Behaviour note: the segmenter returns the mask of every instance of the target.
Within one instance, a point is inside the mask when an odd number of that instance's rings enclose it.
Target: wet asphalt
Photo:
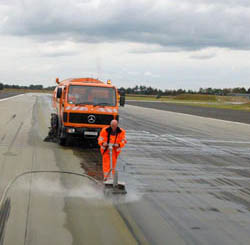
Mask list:
[[[250,124],[250,112],[248,111],[233,110],[227,109],[223,109],[204,107],[195,106],[179,104],[175,103],[159,102],[134,101],[133,101],[127,101],[126,103],[130,105],[138,106],[146,108],[158,109],[159,110],[176,112],[200,116],[204,117],[213,118],[230,121],[240,122]]]
[[[249,238],[248,231],[250,227],[250,184],[249,180],[250,174],[250,126],[204,118],[131,106],[122,109],[121,123],[127,130],[128,139],[129,143],[122,158],[127,168],[128,175],[137,183],[133,184],[139,189],[138,193],[144,193],[143,197],[165,221],[173,229],[172,233],[181,238],[184,244],[248,244]],[[157,225],[144,231],[151,243],[162,244],[158,237],[164,237],[170,244],[176,240],[166,234],[168,228]],[[134,213],[136,221],[143,217],[143,212],[139,217],[139,211]],[[149,227],[151,221],[147,220]]]
[[[128,193],[126,196],[104,196],[102,187],[87,179],[61,174],[27,175],[19,179],[10,189],[1,211],[9,215],[0,215],[1,237],[5,244],[15,244],[17,240],[25,244],[179,244],[249,244],[250,214],[250,125],[223,121],[128,105],[120,109],[120,126],[126,129],[128,143],[118,159],[120,180],[125,181]],[[17,174],[29,170],[65,170],[84,173],[98,181],[101,181],[101,157],[98,149],[75,144],[63,148],[54,143],[42,142],[48,131],[51,98],[46,95],[28,94],[23,96],[0,102],[0,109],[4,119],[0,121],[0,193],[2,194],[5,186]]]

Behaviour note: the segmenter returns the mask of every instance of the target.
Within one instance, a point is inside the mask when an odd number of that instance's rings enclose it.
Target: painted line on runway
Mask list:
[[[21,94],[19,95],[11,96],[6,98],[0,99],[0,103],[2,101],[8,100],[14,98],[16,98],[20,96],[23,96],[25,94]]]
[[[211,140],[207,139],[209,140],[199,140],[200,142],[211,143],[221,143],[236,144],[250,144],[250,141],[234,141],[220,140]]]
[[[239,122],[232,121],[228,120],[218,119],[209,117],[205,117],[194,115],[187,114],[185,113],[175,112],[164,110],[163,110],[152,108],[145,107],[132,105],[125,105],[127,106],[136,107],[146,109],[154,110],[158,112],[160,111],[163,112],[174,114],[180,115],[184,115],[190,117],[194,117],[203,119],[207,119],[217,121],[228,123],[231,123],[243,126],[247,126],[250,127],[250,124]],[[250,116],[250,113],[249,114]]]

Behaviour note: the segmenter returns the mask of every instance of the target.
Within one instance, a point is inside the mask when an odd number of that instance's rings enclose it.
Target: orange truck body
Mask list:
[[[53,98],[53,105],[58,118],[58,127],[60,131],[60,137],[65,138],[68,134],[86,138],[97,139],[102,128],[110,124],[113,119],[119,120],[119,116],[118,112],[119,108],[119,94],[117,88],[110,83],[111,82],[105,83],[99,80],[91,78],[76,78],[72,79],[67,79],[60,82],[57,78],[57,86],[54,91]]]

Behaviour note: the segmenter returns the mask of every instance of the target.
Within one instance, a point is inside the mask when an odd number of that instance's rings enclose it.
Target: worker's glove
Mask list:
[[[103,144],[104,147],[107,147],[108,145],[105,141]]]
[[[119,144],[114,144],[113,146],[118,148],[119,146]]]

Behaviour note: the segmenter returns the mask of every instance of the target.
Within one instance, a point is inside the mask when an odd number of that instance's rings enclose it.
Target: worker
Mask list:
[[[101,130],[100,135],[98,139],[98,143],[100,146],[100,150],[102,155],[103,167],[103,171],[104,181],[106,181],[110,176],[111,178],[111,172],[109,175],[110,167],[110,163],[109,144],[113,144],[112,159],[112,165],[113,169],[112,173],[114,177],[117,159],[121,151],[121,148],[123,148],[127,142],[125,136],[126,131],[118,126],[118,121],[116,120],[112,120],[109,126],[106,127]]]

